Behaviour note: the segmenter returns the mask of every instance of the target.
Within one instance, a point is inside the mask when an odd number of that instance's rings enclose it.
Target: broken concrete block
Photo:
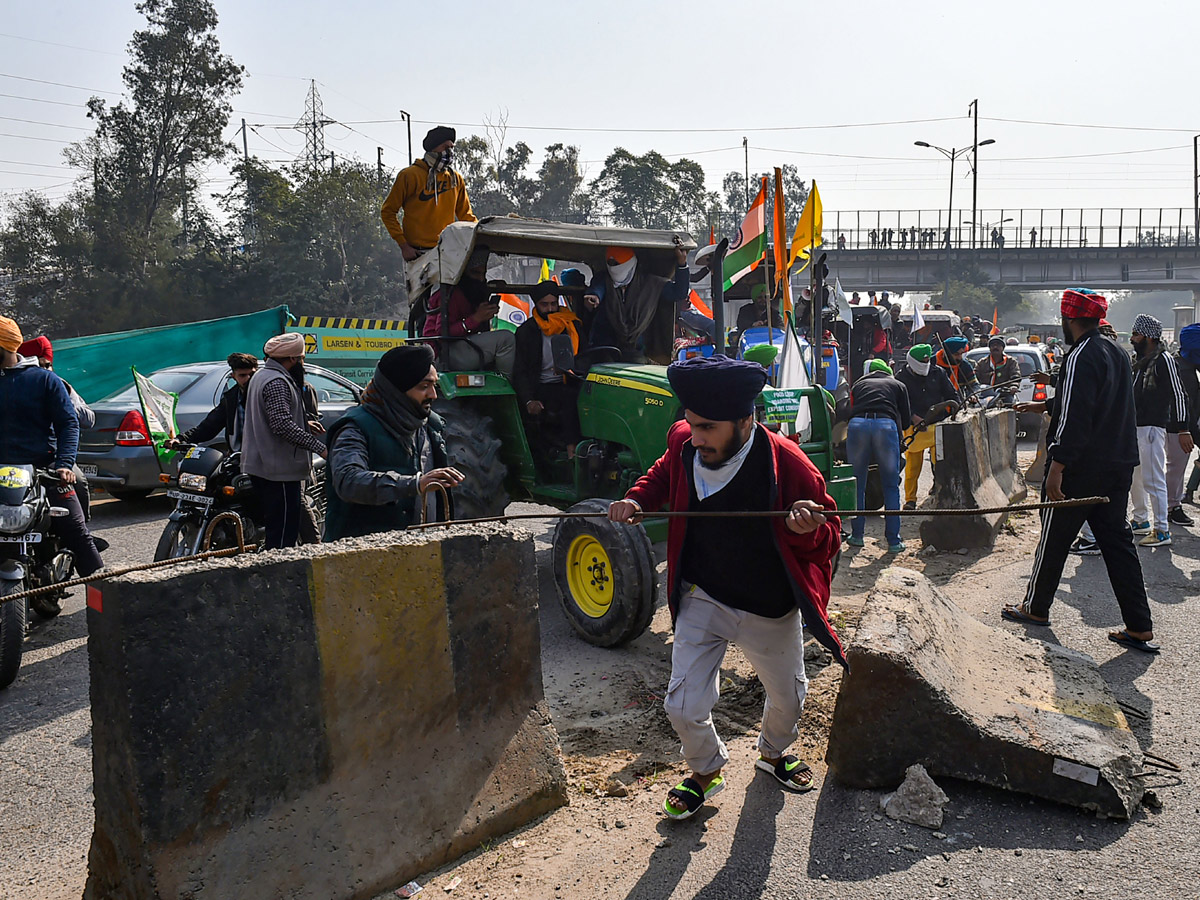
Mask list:
[[[906,770],[905,780],[895,792],[885,796],[881,804],[889,818],[932,829],[939,829],[943,821],[943,809],[949,798],[933,780],[923,766],[916,764]]]
[[[902,780],[908,767],[920,763],[934,778],[953,777],[1013,790],[1126,819],[1141,799],[1144,787],[1134,773],[1143,770],[1141,751],[1122,712],[1092,659],[1084,654],[984,625],[961,610],[917,572],[898,568],[885,569],[869,597],[848,656],[850,669],[841,682],[826,758],[833,776],[856,788],[889,788]]]

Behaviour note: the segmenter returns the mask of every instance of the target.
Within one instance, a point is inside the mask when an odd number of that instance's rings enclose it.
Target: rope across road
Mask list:
[[[845,517],[862,516],[969,516],[1096,505],[1109,502],[1108,497],[1096,497],[974,508],[949,508],[918,510],[851,510],[825,509],[821,511]],[[232,556],[256,549],[251,545],[204,552],[197,554],[114,569],[103,569],[89,576],[9,594],[0,599],[0,604],[138,572],[154,570],[180,564]],[[544,513],[523,513],[411,525],[407,531],[420,531],[424,529],[530,520],[607,519],[607,512],[548,512]],[[644,514],[641,518],[780,518],[790,515],[790,510],[764,510],[760,511],[664,511]]]

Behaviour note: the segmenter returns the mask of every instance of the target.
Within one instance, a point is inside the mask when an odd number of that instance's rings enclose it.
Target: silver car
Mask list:
[[[142,499],[161,486],[160,469],[152,446],[135,387],[131,386],[89,405],[96,415],[95,426],[81,431],[77,461],[94,491],[104,491],[119,499]],[[148,375],[157,386],[179,395],[175,419],[181,432],[194,427],[216,406],[226,389],[234,384],[229,367],[224,361],[189,364],[165,368]],[[327,430],[344,413],[359,402],[362,390],[350,381],[326,369],[306,363],[306,381],[316,390],[322,424]],[[225,449],[224,434],[208,444]]]
[[[1050,372],[1052,365],[1042,344],[1018,344],[1005,347],[1005,353],[1017,361],[1022,376],[1029,376],[1036,372]],[[1025,378],[1021,383],[1014,397],[1016,402],[1046,401],[1055,394],[1051,384],[1039,385]],[[1036,437],[1040,428],[1041,413],[1018,413],[1017,430]],[[990,354],[986,348],[978,348],[968,352],[965,357],[977,368],[980,362]]]

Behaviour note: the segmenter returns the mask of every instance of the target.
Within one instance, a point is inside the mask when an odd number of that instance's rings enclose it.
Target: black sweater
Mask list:
[[[1048,404],[1050,419],[1047,447],[1048,458],[1070,468],[1074,467],[1094,473],[1117,471],[1129,472],[1139,464],[1132,374],[1126,354],[1113,342],[1091,329],[1068,352],[1061,370],[1055,396]]]
[[[871,372],[858,379],[851,388],[849,418],[864,417],[871,413],[875,418],[881,415],[894,419],[901,433],[911,425],[911,415],[908,391],[905,385],[896,378],[881,372]]]
[[[898,373],[896,377],[907,389],[911,413],[923,417],[932,405],[958,399],[958,395],[945,372],[941,367],[931,364],[928,376],[921,376],[907,368]]]

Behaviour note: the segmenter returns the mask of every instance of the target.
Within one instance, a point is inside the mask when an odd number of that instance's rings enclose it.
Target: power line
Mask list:
[[[55,143],[65,145],[75,143],[72,141],[67,141],[50,138],[32,136],[8,133],[0,133],[0,137],[5,137]]]
[[[35,83],[48,85],[102,94],[107,94],[115,96],[121,96],[121,92],[108,91],[87,87],[15,75],[4,73],[0,73],[0,77]]]
[[[123,56],[124,54],[113,51],[109,51],[92,48],[47,41],[34,38],[6,33],[0,33],[0,37],[57,47],[112,56]]]
[[[56,178],[61,177],[61,174],[37,173],[22,172],[20,171],[0,169],[0,174],[16,175],[28,177],[47,178]]]
[[[76,168],[62,164],[53,165],[13,160],[0,159],[0,164],[12,164],[32,167],[58,169],[63,168]]]
[[[564,132],[630,134],[689,133],[699,134],[720,133],[778,132],[846,129],[932,123],[948,121],[956,121],[958,117],[938,117],[918,119],[857,123],[843,123],[827,125],[768,126],[728,128],[623,128],[523,125],[506,124],[507,129],[518,130]],[[466,128],[486,128],[486,123],[449,122],[413,119],[416,124],[442,124]],[[346,122],[342,123],[347,125],[362,124],[400,124],[404,119],[377,119]]]
[[[52,100],[41,98],[28,97],[3,93],[0,93],[0,98],[11,99],[69,107],[74,108],[86,108],[86,104]]]
[[[0,116],[0,120],[24,123],[50,127],[64,128],[68,129],[90,131],[93,129],[82,126],[70,125],[11,117],[4,116]]]
[[[1159,128],[1140,126],[1128,126],[1074,123],[990,117],[979,117],[983,121],[989,121],[1014,124],[1023,124],[1056,127],[1146,132],[1194,134],[1198,129],[1192,128]]]

